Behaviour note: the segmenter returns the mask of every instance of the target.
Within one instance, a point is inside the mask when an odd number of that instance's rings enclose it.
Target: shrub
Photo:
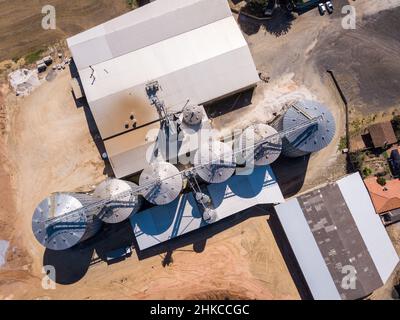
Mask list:
[[[366,167],[362,170],[363,176],[363,177],[367,177],[371,175],[372,174],[372,170],[368,167]]]
[[[385,186],[386,184],[386,179],[383,177],[381,176],[377,178],[377,183],[381,185],[381,186]]]
[[[41,56],[44,51],[43,49],[39,49],[29,54],[24,57],[27,64],[31,64],[34,63],[39,60]]]
[[[338,146],[338,150],[341,151],[346,148],[347,148],[347,141],[346,136],[345,138],[344,136],[340,138]]]
[[[361,169],[362,169],[365,156],[364,155],[362,152],[356,151],[358,152],[350,153],[350,160],[353,165],[354,169],[357,171],[361,171]]]

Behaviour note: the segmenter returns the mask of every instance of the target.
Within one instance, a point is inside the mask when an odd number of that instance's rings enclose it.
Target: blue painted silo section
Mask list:
[[[333,139],[335,132],[335,120],[332,114],[325,106],[318,102],[307,100],[304,100],[297,102],[286,111],[280,122],[280,130],[288,130],[294,127],[305,123],[312,118],[320,117],[317,123],[313,123],[306,127],[287,134],[283,138],[283,146],[282,153],[288,157],[296,157],[303,156],[310,153],[316,152],[326,147]]]

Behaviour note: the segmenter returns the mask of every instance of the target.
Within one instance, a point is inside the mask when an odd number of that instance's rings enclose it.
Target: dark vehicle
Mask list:
[[[332,14],[334,9],[333,5],[331,1],[327,1],[325,4],[327,10],[329,14]]]
[[[400,221],[400,210],[398,209],[387,212],[381,215],[381,219],[384,225],[386,226]]]
[[[327,11],[325,5],[323,3],[319,3],[318,6],[319,11],[321,16],[323,16],[326,12]]]

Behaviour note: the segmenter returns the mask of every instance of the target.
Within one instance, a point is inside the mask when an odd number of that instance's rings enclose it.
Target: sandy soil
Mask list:
[[[41,265],[42,249],[31,235],[31,223],[28,218],[37,203],[48,194],[57,190],[64,191],[71,190],[100,181],[102,177],[103,163],[88,131],[85,117],[82,109],[77,109],[68,87],[70,75],[66,69],[59,76],[57,80],[42,86],[33,94],[26,98],[20,98],[10,95],[7,103],[11,124],[9,131],[2,138],[5,143],[0,145],[7,149],[7,153],[1,155],[7,156],[4,170],[8,174],[1,176],[2,182],[13,191],[1,194],[2,198],[1,219],[7,222],[3,225],[5,232],[0,232],[0,238],[11,239],[11,248],[7,257],[8,264],[6,269],[22,268],[36,273],[41,271]]]
[[[12,172],[10,187],[2,199],[11,194],[15,197],[8,200],[9,208],[2,207],[0,217],[8,222],[4,225],[7,232],[0,231],[0,238],[10,240],[12,249],[8,250],[6,266],[0,270],[0,298],[29,299],[45,297],[62,299],[75,298],[83,299],[88,298],[135,298],[139,299],[162,298],[238,297],[254,299],[297,299],[299,295],[264,216],[252,218],[209,239],[203,252],[197,254],[191,247],[184,247],[174,252],[172,266],[164,268],[159,255],[140,261],[134,256],[126,261],[110,266],[103,262],[86,269],[94,252],[85,247],[72,252],[62,266],[70,269],[73,275],[82,274],[67,285],[57,285],[57,290],[46,291],[41,288],[43,259],[49,256],[35,240],[31,231],[31,215],[37,203],[51,192],[81,189],[88,189],[103,178],[103,163],[89,133],[83,109],[77,109],[68,88],[70,75],[66,69],[52,82],[43,85],[27,98],[15,100],[11,95],[7,105],[12,111],[12,123],[6,143],[10,166],[1,172]]]

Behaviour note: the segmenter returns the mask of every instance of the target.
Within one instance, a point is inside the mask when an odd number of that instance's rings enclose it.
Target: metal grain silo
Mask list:
[[[93,194],[93,195],[98,201],[109,199],[110,201],[107,206],[103,209],[99,215],[99,217],[103,222],[112,224],[121,222],[129,218],[133,214],[139,211],[142,201],[141,196],[135,192],[138,188],[138,186],[131,182],[118,179],[108,179],[97,185]]]
[[[179,170],[173,165],[166,162],[158,161],[153,163],[147,168],[144,169],[139,179],[140,190],[145,199],[151,203],[158,205],[164,205],[173,202],[181,192],[183,183]]]
[[[282,131],[289,130],[289,131],[282,139],[283,144],[282,153],[288,157],[300,157],[320,150],[326,147],[333,139],[335,132],[335,120],[329,110],[319,102],[307,100],[303,100],[293,104],[278,121],[277,127],[278,131]],[[302,128],[295,130],[295,126],[302,126]]]
[[[55,193],[44,200],[37,206],[34,212],[32,220],[32,230],[37,240],[45,247],[52,250],[65,250],[70,248],[79,243],[92,237],[100,230],[102,222],[96,217],[101,208],[97,206],[93,197],[86,194],[72,193]]]
[[[201,106],[195,105],[188,105],[184,107],[182,112],[183,116],[183,121],[188,125],[192,126],[199,125],[202,121],[204,117],[204,110]]]
[[[227,180],[234,174],[236,167],[235,161],[231,147],[225,143],[217,141],[212,141],[202,146],[196,153],[194,159],[195,170],[198,175],[205,181],[209,183],[221,183]]]
[[[205,208],[203,212],[203,219],[207,224],[211,224],[217,221],[218,220],[218,216],[216,211],[214,209],[210,208]]]
[[[276,130],[271,126],[261,123],[254,124],[245,129],[243,132],[235,142],[235,154],[238,163],[245,163],[254,159],[254,164],[258,166],[268,165],[277,160],[282,150],[282,139]],[[262,141],[266,141],[265,143],[261,143]]]

